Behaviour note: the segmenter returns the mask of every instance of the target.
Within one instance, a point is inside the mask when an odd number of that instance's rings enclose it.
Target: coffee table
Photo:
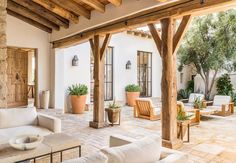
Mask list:
[[[36,149],[24,151],[17,150],[11,147],[8,143],[2,144],[0,146],[0,162],[8,163],[15,162],[20,162],[32,160],[33,160],[35,163],[36,159],[43,157],[48,156],[50,157],[50,162],[53,163],[53,154],[58,153],[60,153],[60,158],[61,162],[63,160],[62,155],[63,152],[69,150],[77,148],[79,149],[79,157],[81,157],[81,145],[80,141],[76,138],[72,136],[70,136],[66,134],[60,133],[55,134],[49,135],[44,137],[44,139],[43,143],[39,145]]]

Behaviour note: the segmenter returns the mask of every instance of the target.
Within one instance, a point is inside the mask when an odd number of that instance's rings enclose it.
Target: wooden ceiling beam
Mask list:
[[[71,0],[67,0],[65,4],[65,0],[51,0],[51,1],[65,9],[70,11],[78,15],[86,17],[88,19],[90,19],[91,16],[90,11],[85,8],[81,6],[77,3]]]
[[[78,3],[81,2],[82,2],[88,5],[98,11],[104,13],[105,11],[105,5],[103,5],[100,1],[96,0],[73,0]]]
[[[224,6],[231,6],[236,5],[236,0],[208,0],[202,5],[199,0],[180,0],[153,8],[148,10],[139,12],[130,16],[125,17],[106,24],[98,27],[92,28],[88,30],[53,42],[53,48],[65,47],[77,44],[86,41],[90,38],[97,34],[115,33],[125,31],[152,23],[157,23],[161,19],[169,17],[178,18],[185,15],[194,14],[205,14],[211,9],[217,9],[221,8],[223,10],[225,9]]]
[[[52,29],[48,27],[43,25],[43,24],[38,23],[38,22],[23,16],[15,12],[8,9],[7,8],[7,13],[12,16],[17,18],[33,26],[35,26],[35,27],[40,29],[46,32],[51,33],[52,33]]]
[[[8,0],[7,3],[7,7],[8,9],[17,13],[23,16],[38,22],[38,23],[43,24],[43,25],[53,29],[55,30],[59,30],[59,26],[52,22],[47,19],[44,18],[28,9],[10,0]]]
[[[116,6],[120,6],[122,2],[122,0],[108,0],[110,3]]]
[[[78,16],[67,10],[61,7],[54,3],[49,0],[31,0],[38,4],[51,11],[58,15],[75,23],[79,23],[79,19]]]
[[[56,17],[54,13],[50,11],[36,3],[31,0],[11,0],[26,8],[43,17],[60,26],[64,26],[62,27],[67,28],[69,27],[69,22],[68,20],[63,18],[59,19],[60,18]],[[64,19],[63,21],[60,19]]]

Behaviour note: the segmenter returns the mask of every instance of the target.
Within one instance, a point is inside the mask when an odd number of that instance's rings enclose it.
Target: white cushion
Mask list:
[[[161,108],[154,108],[154,114],[156,115],[160,115],[161,113]]]
[[[0,109],[0,129],[5,128],[15,127],[19,126],[28,125],[36,125],[37,123],[37,115],[36,108],[15,108],[13,109]]]
[[[54,133],[49,130],[45,128],[37,126],[29,125],[27,126],[14,127],[10,128],[0,129],[0,139],[2,142],[4,138],[4,141],[8,140],[13,137],[23,135],[33,135],[31,134],[44,136]]]
[[[217,95],[214,97],[213,104],[215,106],[220,106],[225,104],[229,104],[231,101],[231,97],[229,96],[225,96]]]
[[[78,159],[73,159],[65,161],[62,162],[65,163],[106,163],[108,162],[108,158],[102,153],[100,152],[96,152],[98,153],[91,154],[84,157],[76,158]]]
[[[188,103],[194,103],[194,102],[196,98],[200,98],[200,102],[201,101],[204,99],[204,95],[202,94],[195,93],[191,93],[189,97],[189,99]]]
[[[133,142],[133,143],[117,147],[107,148],[105,148],[101,150],[108,158],[108,163],[150,163],[158,161],[160,159],[161,147],[161,138],[158,136],[154,136],[156,137],[149,137]]]

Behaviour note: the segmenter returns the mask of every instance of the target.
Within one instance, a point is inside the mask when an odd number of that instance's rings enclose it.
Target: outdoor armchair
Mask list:
[[[161,116],[161,108],[155,107],[153,105],[151,99],[146,99],[138,98],[140,99],[136,99],[134,109],[134,117],[137,118],[142,118],[154,121],[155,120],[160,120]]]
[[[214,110],[214,115],[224,116],[228,116],[234,113],[234,103],[232,102],[232,98],[229,96],[219,95],[215,95],[213,101],[207,101],[203,103],[204,108],[212,110]]]

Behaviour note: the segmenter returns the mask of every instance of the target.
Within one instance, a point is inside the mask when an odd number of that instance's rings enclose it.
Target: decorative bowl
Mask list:
[[[38,135],[21,135],[23,136],[18,136],[10,139],[9,142],[10,146],[18,150],[30,150],[35,148],[38,147],[39,144],[43,141],[43,137]]]

